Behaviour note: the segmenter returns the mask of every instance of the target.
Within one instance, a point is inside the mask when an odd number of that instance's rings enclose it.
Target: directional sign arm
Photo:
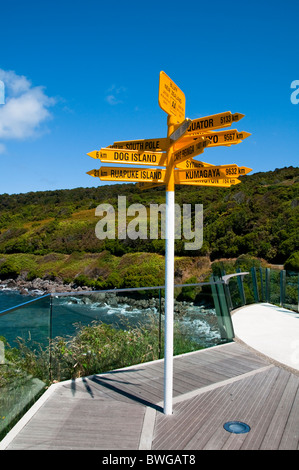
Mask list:
[[[209,147],[222,146],[229,146],[233,144],[237,144],[243,141],[243,140],[251,135],[250,133],[244,131],[240,132],[234,129],[234,130],[210,131],[206,131],[201,134],[186,134],[180,139],[178,143],[175,143],[175,150],[179,146],[185,144],[183,143],[191,142],[198,138],[203,137],[210,140]]]
[[[206,178],[208,179],[204,179],[195,181],[180,181],[176,184],[183,185],[203,186],[220,187],[231,187],[232,185],[236,185],[242,182],[239,179],[235,178]]]
[[[204,149],[209,145],[209,140],[207,139],[195,139],[197,140],[193,142],[186,145],[178,150],[174,151],[173,154],[173,162],[175,165],[186,160],[194,157],[202,153],[203,153]]]
[[[118,141],[114,142],[109,148],[115,148],[131,150],[140,151],[149,151],[154,152],[167,151],[170,145],[169,138],[159,138],[155,139],[144,139],[140,140]]]
[[[214,129],[226,127],[230,126],[233,122],[237,122],[245,116],[239,113],[232,114],[229,110],[226,112],[217,114],[203,117],[198,119],[192,120],[191,124],[187,131],[187,134],[200,134],[204,132],[204,131],[208,131]]]
[[[129,164],[134,164],[152,166],[166,166],[166,153],[162,152],[134,151],[127,150],[123,149],[107,148],[103,148],[99,151],[93,151],[87,154],[93,158],[98,159],[102,162],[108,163]]]
[[[164,183],[165,179],[166,170],[159,169],[155,168],[151,169],[147,168],[146,169],[138,168],[111,167],[110,167],[101,167],[97,170],[92,170],[87,173],[92,176],[98,177],[103,181],[113,181],[136,182],[145,182],[160,183]]]
[[[199,168],[183,169],[175,170],[176,178],[176,182],[187,181],[195,181],[210,178],[228,178],[237,177],[248,173],[253,170],[249,169],[251,168],[241,167],[234,164],[230,165],[226,165],[203,167]]]

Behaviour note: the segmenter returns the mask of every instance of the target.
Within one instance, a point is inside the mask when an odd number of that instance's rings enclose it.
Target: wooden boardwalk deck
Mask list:
[[[151,450],[249,449],[298,449],[299,441],[299,376],[260,357],[243,345],[235,342],[178,357],[174,361],[173,416],[163,415],[163,361],[137,365],[129,368],[55,385],[52,392],[29,418],[25,416],[17,431],[13,430],[2,442],[2,449],[13,449],[60,450],[64,449]],[[247,423],[251,429],[246,434],[233,434],[223,428],[224,422],[237,420]]]

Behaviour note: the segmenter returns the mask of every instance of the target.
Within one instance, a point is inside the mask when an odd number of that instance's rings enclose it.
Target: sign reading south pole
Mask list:
[[[157,152],[162,151],[167,151],[169,147],[170,143],[169,138],[158,138],[156,139],[146,139],[126,141],[119,141],[112,143],[114,144],[108,147],[113,148],[123,148],[128,150],[149,151]]]

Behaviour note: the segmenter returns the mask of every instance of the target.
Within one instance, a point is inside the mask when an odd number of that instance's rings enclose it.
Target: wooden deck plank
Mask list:
[[[263,450],[270,450],[279,449],[281,440],[286,427],[286,424],[298,390],[298,377],[293,375],[289,374],[289,379],[285,383],[285,385],[281,399],[277,403],[276,409],[272,419],[270,425],[265,434],[261,448]],[[287,444],[287,449],[291,450],[289,438]]]
[[[298,424],[299,406],[299,388],[298,386],[294,401],[292,405],[289,417],[283,434],[281,440],[279,447],[280,450],[285,450],[289,448],[293,449],[298,450],[299,446],[299,428]]]
[[[130,368],[67,382],[60,385],[24,426],[7,447],[11,449],[138,449],[142,433],[146,410],[151,409],[152,429],[152,449],[187,449],[240,449],[279,448],[283,449],[298,448],[299,436],[299,376],[268,362],[237,342],[174,358],[174,403],[172,416],[164,415],[160,406],[163,396],[164,362],[160,361],[150,364],[140,364]],[[228,433],[223,427],[224,421],[237,420],[246,422],[251,428],[250,433],[239,435]]]

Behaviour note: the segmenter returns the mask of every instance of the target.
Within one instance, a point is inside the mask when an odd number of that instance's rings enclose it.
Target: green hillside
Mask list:
[[[133,184],[118,184],[91,188],[81,188],[10,195],[0,194],[0,277],[5,278],[25,272],[29,278],[48,276],[72,279],[79,274],[98,281],[98,286],[106,285],[109,277],[111,286],[121,284],[126,274],[128,285],[140,284],[140,275],[146,285],[157,285],[157,280],[163,280],[164,259],[164,240],[116,240],[99,240],[95,234],[95,226],[99,219],[95,214],[95,209],[99,204],[108,203],[117,209],[118,195],[127,197],[127,206],[137,202],[148,207],[151,203],[160,204],[165,202],[165,187],[141,191]],[[242,183],[230,188],[221,188],[185,186],[176,187],[176,204],[203,204],[204,218],[203,247],[194,252],[184,250],[184,240],[176,240],[176,253],[178,266],[177,279],[179,271],[183,269],[185,279],[196,274],[196,265],[200,266],[199,272],[205,270],[214,260],[222,258],[236,258],[246,254],[274,264],[285,264],[293,269],[299,269],[298,223],[299,217],[299,168],[290,167],[241,177]],[[187,267],[181,268],[185,262]]]

